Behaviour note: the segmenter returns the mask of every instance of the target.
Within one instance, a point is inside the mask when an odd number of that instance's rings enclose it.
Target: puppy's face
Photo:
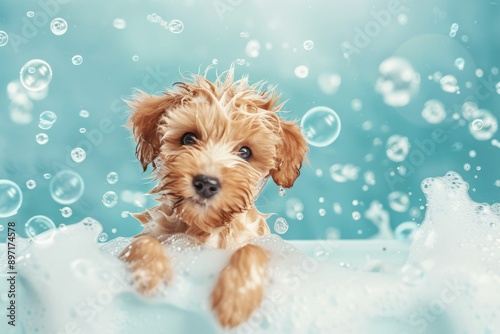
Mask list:
[[[214,83],[208,82],[205,78],[196,76],[192,82],[179,84],[175,89],[161,97],[139,94],[131,104],[134,111],[130,120],[138,144],[137,155],[144,168],[152,162],[160,184],[152,191],[171,204],[175,214],[189,225],[194,224],[204,231],[209,232],[232,221],[236,215],[249,210],[268,176],[272,176],[277,184],[284,187],[291,187],[298,175],[307,147],[298,127],[292,123],[280,120],[276,113],[279,109],[272,94],[260,92],[255,86],[249,86],[245,79],[234,83],[230,71],[223,82],[219,79]]]

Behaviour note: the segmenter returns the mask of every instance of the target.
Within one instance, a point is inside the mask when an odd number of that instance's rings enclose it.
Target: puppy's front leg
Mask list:
[[[232,328],[247,320],[255,309],[259,306],[262,300],[264,289],[266,270],[269,260],[268,254],[259,246],[248,244],[236,251],[232,256],[229,263],[222,271],[211,296],[211,304],[212,308],[216,313],[220,323],[224,327]]]
[[[172,271],[171,264],[165,253],[164,248],[160,242],[156,238],[146,235],[140,235],[127,247],[120,253],[120,258],[124,261],[130,264],[130,268],[133,273],[134,281],[137,288],[142,294],[147,295],[153,294],[160,283],[170,281],[172,277]]]

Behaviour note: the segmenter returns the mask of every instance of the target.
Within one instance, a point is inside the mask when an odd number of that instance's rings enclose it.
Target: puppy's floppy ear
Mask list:
[[[170,93],[166,93],[162,96],[151,95],[140,91],[133,97],[133,100],[126,103],[132,108],[132,113],[127,125],[133,132],[137,144],[136,151],[136,155],[145,171],[149,163],[153,163],[154,168],[154,159],[159,155],[160,147],[160,135],[158,130],[160,125],[165,121],[162,118],[168,111],[180,102],[180,97]]]
[[[301,132],[300,127],[292,122],[285,121],[281,121],[279,130],[280,142],[276,148],[277,158],[275,168],[270,171],[270,174],[276,184],[285,188],[289,188],[292,187],[297,177],[299,176],[301,167],[308,149],[306,142]]]

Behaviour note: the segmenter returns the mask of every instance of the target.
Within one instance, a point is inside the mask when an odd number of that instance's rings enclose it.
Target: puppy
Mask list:
[[[159,286],[170,281],[173,275],[171,263],[159,239],[171,234],[184,233],[192,237],[200,243],[219,248],[236,249],[227,265],[222,271],[211,294],[211,305],[222,327],[232,328],[244,322],[261,303],[269,258],[265,250],[248,242],[270,232],[265,215],[257,211],[254,202],[269,177],[279,186],[289,188],[294,184],[307,151],[307,146],[299,127],[292,122],[281,120],[277,113],[282,107],[275,93],[263,90],[263,83],[250,85],[246,76],[235,82],[232,68],[212,82],[201,75],[195,75],[189,80],[174,84],[174,88],[160,96],[149,95],[139,91],[130,103],[132,112],[128,125],[132,130],[137,143],[136,154],[144,170],[151,164],[158,184],[149,193],[156,194],[159,205],[135,216],[145,228],[119,256],[130,266],[138,290],[145,295],[154,294]]]

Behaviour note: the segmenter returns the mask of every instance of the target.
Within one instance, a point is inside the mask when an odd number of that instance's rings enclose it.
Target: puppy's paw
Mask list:
[[[256,308],[260,305],[263,296],[265,281],[265,273],[268,261],[268,256],[266,252],[258,246],[252,245],[246,245],[235,252],[231,258],[229,263],[222,271],[211,296],[211,305],[222,327],[233,328],[239,325],[248,319]]]
[[[142,294],[148,296],[153,295],[157,290],[161,284],[170,282],[172,275],[172,268],[169,260],[164,251],[164,248],[158,240],[149,236],[141,236],[136,239],[126,248],[120,253],[120,258],[130,264],[130,269],[133,275],[134,284],[137,290]]]

